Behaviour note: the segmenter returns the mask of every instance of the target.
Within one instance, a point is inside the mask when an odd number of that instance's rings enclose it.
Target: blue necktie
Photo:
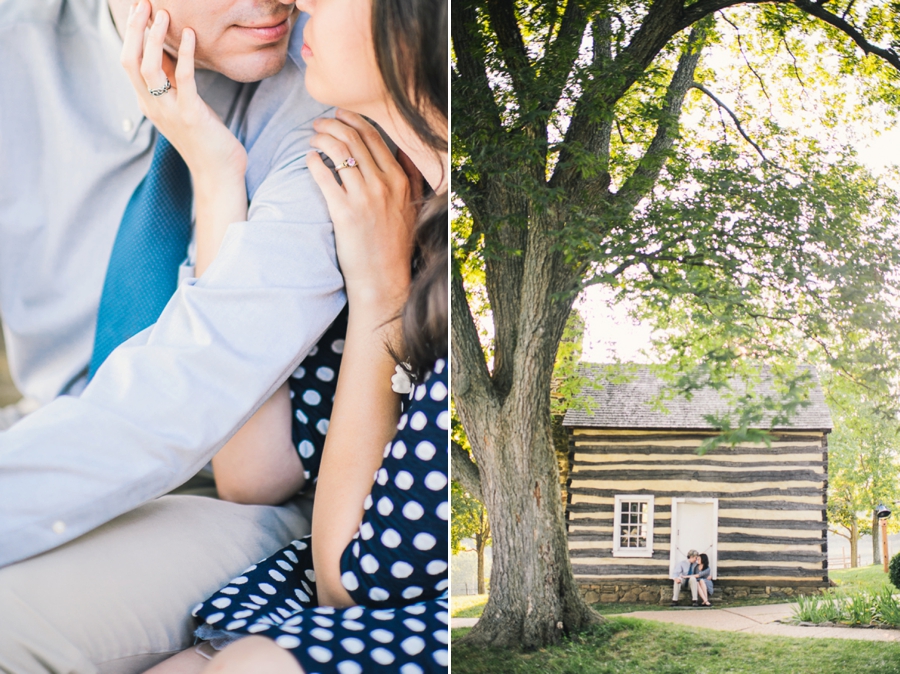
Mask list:
[[[92,377],[111,352],[123,342],[155,323],[177,287],[178,269],[186,256],[191,230],[192,191],[189,170],[177,150],[160,134],[149,171],[133,194],[125,210],[110,258],[100,302],[95,340],[88,376]]]

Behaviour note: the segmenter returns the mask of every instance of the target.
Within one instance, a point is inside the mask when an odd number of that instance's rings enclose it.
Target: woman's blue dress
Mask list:
[[[446,671],[448,660],[448,519],[449,404],[446,360],[437,360],[423,382],[414,387],[399,422],[397,435],[387,446],[370,495],[365,500],[363,521],[341,558],[342,584],[358,605],[344,610],[318,606],[310,536],[297,540],[265,560],[250,567],[192,611],[200,623],[196,634],[219,648],[236,639],[253,633],[267,636],[294,655],[307,674],[357,674],[368,672],[411,674]],[[346,314],[342,315],[290,380],[294,418],[294,439],[310,480],[316,478],[340,363]]]

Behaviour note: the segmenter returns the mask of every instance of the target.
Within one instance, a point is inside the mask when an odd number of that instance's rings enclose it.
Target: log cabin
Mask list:
[[[709,555],[715,589],[713,601],[759,595],[790,596],[828,586],[826,497],[827,485],[827,437],[833,425],[815,370],[807,401],[786,424],[770,427],[771,444],[749,442],[719,447],[701,456],[697,451],[703,441],[718,432],[706,418],[725,410],[728,404],[717,391],[708,388],[694,392],[690,400],[680,396],[666,401],[662,410],[656,403],[665,384],[647,367],[630,367],[627,381],[620,380],[611,366],[583,365],[582,375],[590,382],[580,393],[581,403],[569,407],[563,421],[568,437],[569,474],[566,484],[566,518],[569,552],[576,580],[588,602],[668,603],[671,599],[670,572],[691,548]],[[773,384],[765,375],[756,390],[762,393]]]

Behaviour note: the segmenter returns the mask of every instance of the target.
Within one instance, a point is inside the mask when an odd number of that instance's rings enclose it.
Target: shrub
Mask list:
[[[884,623],[893,627],[900,627],[900,602],[893,594],[893,589],[889,586],[885,585],[877,594],[875,598],[876,602],[876,614],[879,620]]]
[[[889,566],[889,578],[891,582],[896,588],[900,589],[900,553],[897,553],[891,560]]]

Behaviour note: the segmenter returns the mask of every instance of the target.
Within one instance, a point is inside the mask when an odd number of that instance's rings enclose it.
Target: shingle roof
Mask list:
[[[707,388],[694,391],[691,401],[681,396],[664,401],[665,411],[652,406],[665,385],[647,366],[627,365],[627,382],[608,381],[612,376],[624,372],[619,366],[596,364],[581,364],[580,374],[598,383],[598,388],[587,384],[578,395],[587,401],[587,409],[580,405],[574,405],[567,410],[563,423],[567,427],[615,428],[620,429],[670,429],[715,430],[703,416],[727,411],[728,403],[715,389]],[[814,382],[809,395],[810,405],[798,409],[789,425],[779,425],[771,430],[809,430],[826,431],[832,429],[832,420],[814,367],[809,366]],[[754,390],[759,393],[773,392],[772,377],[764,374]],[[770,422],[764,421],[759,427],[768,428]]]

